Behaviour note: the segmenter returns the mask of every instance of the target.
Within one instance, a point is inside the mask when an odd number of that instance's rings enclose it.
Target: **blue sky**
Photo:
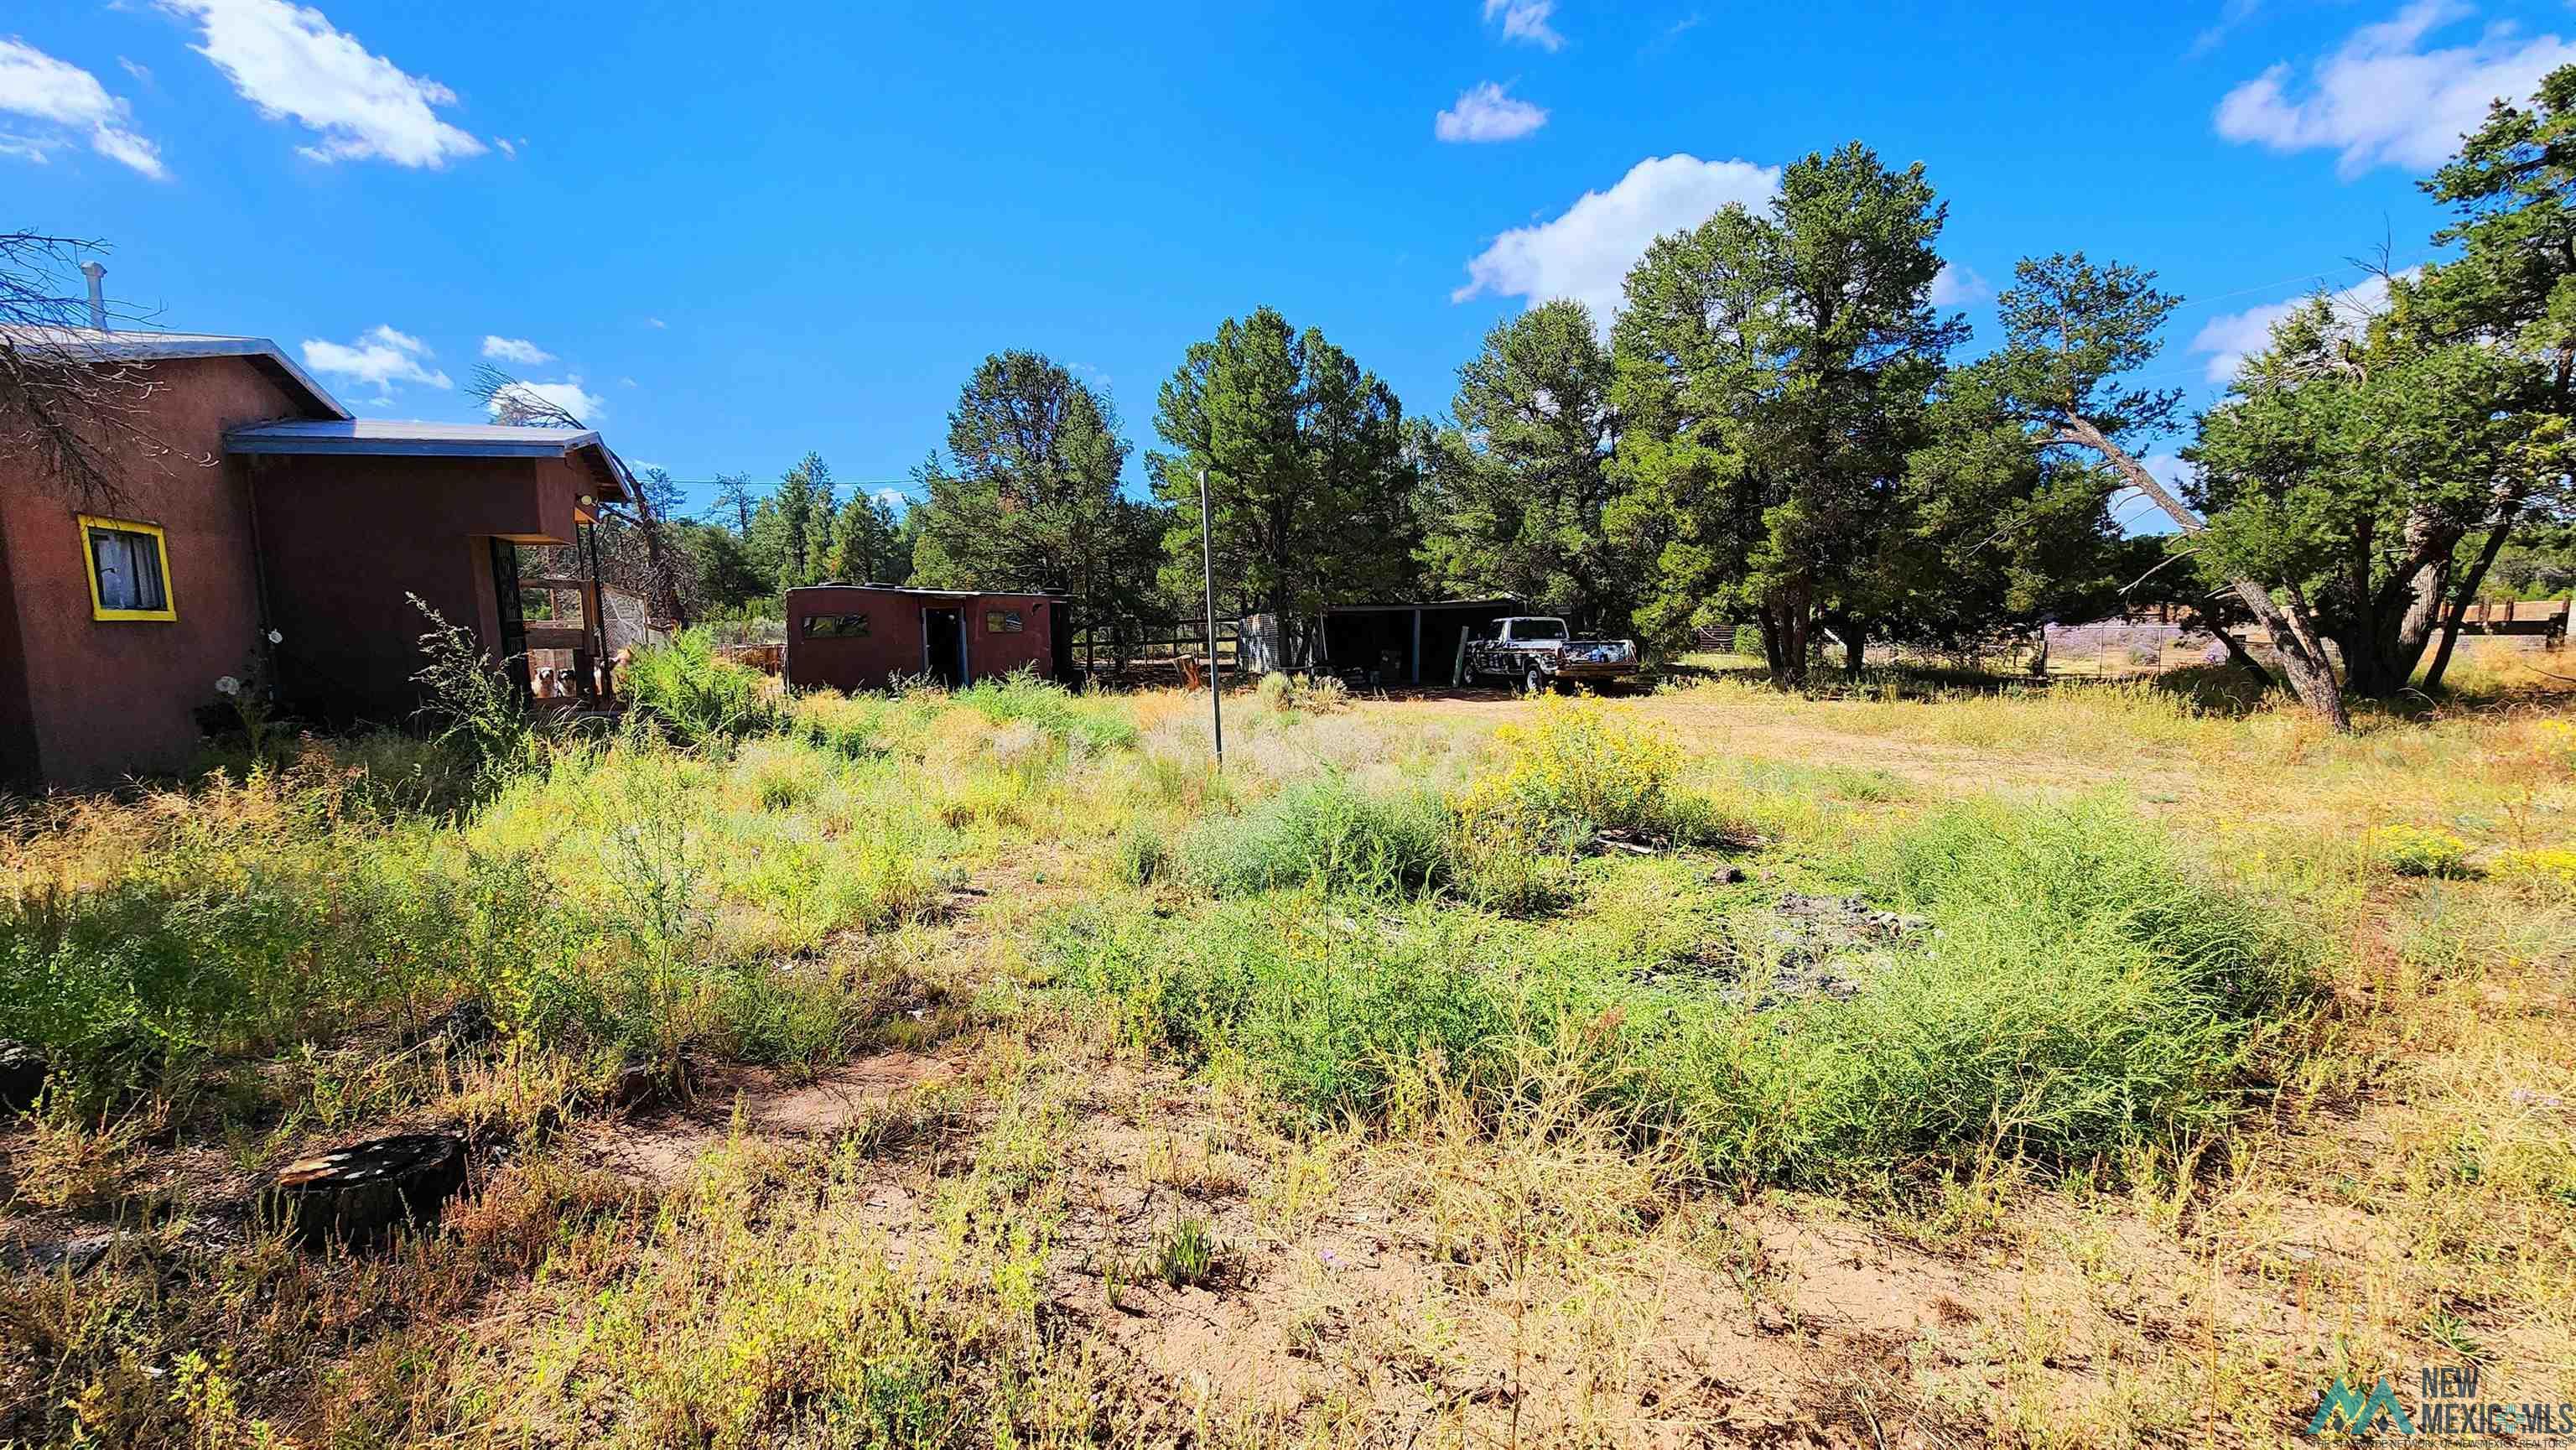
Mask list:
[[[2158,370],[2203,402],[2270,309],[2312,287],[2361,281],[2345,261],[2392,241],[2400,264],[2418,260],[2435,217],[2413,184],[2485,104],[2576,56],[2563,6],[2206,0],[2078,14],[2039,4],[1721,6],[1704,0],[1416,0],[1407,4],[771,6],[330,2],[317,11],[272,0],[14,0],[0,26],[0,224],[108,239],[109,291],[168,328],[265,334],[305,357],[361,413],[450,419],[477,415],[461,389],[488,348],[577,405],[631,458],[694,480],[739,470],[766,481],[812,447],[847,481],[897,480],[939,441],[959,382],[987,351],[1042,349],[1111,391],[1143,453],[1159,383],[1221,318],[1267,303],[1324,332],[1393,384],[1412,413],[1445,412],[1458,367],[1494,320],[1553,294],[1607,298],[1644,242],[1735,198],[1758,199],[1781,162],[1858,137],[1895,162],[1921,160],[1950,205],[1948,293],[1988,332],[1982,301],[2023,253],[2073,249],[2156,267],[2189,301]]]

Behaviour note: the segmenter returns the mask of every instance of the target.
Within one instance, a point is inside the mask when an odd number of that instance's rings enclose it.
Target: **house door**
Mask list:
[[[945,687],[958,688],[969,682],[966,664],[966,640],[961,611],[957,609],[928,609],[923,612],[924,635],[924,673]]]

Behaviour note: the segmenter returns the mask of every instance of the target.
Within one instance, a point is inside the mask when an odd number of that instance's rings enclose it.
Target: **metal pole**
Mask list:
[[[1221,772],[1223,756],[1221,685],[1217,672],[1216,639],[1216,620],[1213,585],[1212,544],[1207,471],[1203,466],[1199,471],[1205,601],[1206,641],[1211,702],[1215,765]]]

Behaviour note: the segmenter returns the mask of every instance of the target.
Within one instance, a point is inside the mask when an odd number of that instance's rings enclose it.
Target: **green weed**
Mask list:
[[[626,686],[629,704],[655,719],[684,743],[746,735],[779,728],[788,717],[767,676],[717,655],[713,634],[701,628],[684,631],[663,645],[638,650],[627,667]]]
[[[1132,748],[1140,738],[1134,724],[1114,705],[1076,695],[1023,669],[998,678],[988,676],[953,696],[957,703],[974,709],[998,723],[1025,723],[1059,739],[1074,741],[1094,750]]]
[[[1377,894],[1417,892],[1439,881],[1446,869],[1444,823],[1437,799],[1424,794],[1384,797],[1368,794],[1341,777],[1294,783],[1237,816],[1208,816],[1182,840],[1178,855],[1191,880],[1221,896],[1237,896],[1314,883],[1329,888]]]

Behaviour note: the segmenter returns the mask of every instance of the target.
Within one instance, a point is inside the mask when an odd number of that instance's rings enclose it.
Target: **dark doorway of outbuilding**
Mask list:
[[[925,644],[924,672],[941,685],[951,688],[961,687],[966,683],[965,640],[961,611],[954,609],[927,609],[922,612]]]
[[[520,589],[517,547],[512,541],[496,537],[488,540],[497,616],[497,651],[504,667],[523,697],[532,694],[531,666],[528,660],[527,628]]]

